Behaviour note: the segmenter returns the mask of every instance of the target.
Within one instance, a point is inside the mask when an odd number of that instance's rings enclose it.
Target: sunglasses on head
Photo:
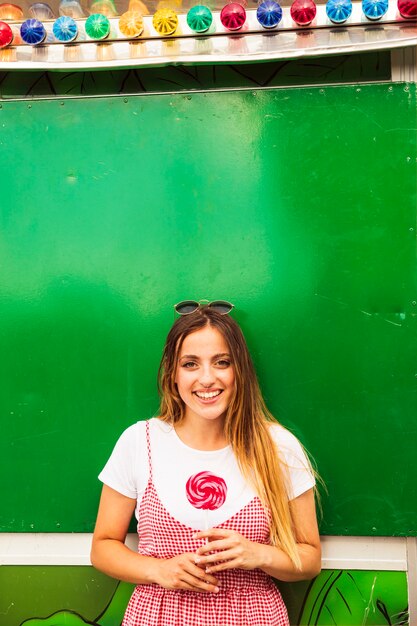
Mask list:
[[[202,300],[198,301],[190,300],[186,300],[174,305],[175,311],[180,315],[187,315],[193,313],[197,310],[202,307],[208,307],[219,313],[223,315],[230,313],[234,306],[233,304],[227,301],[219,300],[214,301]]]

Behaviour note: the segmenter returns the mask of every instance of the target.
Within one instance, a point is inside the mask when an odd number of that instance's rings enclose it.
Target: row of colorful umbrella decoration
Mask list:
[[[0,4],[0,48],[19,43],[38,45],[45,41],[47,33],[43,21],[56,18],[49,4],[37,2],[29,7],[30,18],[22,22],[18,34],[7,22],[19,22],[23,20],[23,12],[20,6],[7,3]],[[59,11],[61,15],[53,22],[52,33],[57,42],[68,43],[74,42],[79,34],[79,26],[76,20],[84,17],[84,13],[78,0],[61,0]],[[112,0],[97,0],[92,5],[93,13],[82,23],[88,39],[98,41],[108,38],[111,33],[111,18],[117,14]],[[138,37],[144,32],[143,13],[138,9],[146,6],[139,0],[131,0],[128,11],[119,17],[119,32],[128,39]],[[244,26],[247,16],[244,0],[240,2],[231,1],[224,6],[220,13],[220,22],[229,31],[239,31]],[[256,18],[261,27],[269,30],[279,26],[283,16],[282,6],[275,0],[261,0],[256,9]],[[196,5],[189,10],[186,17],[187,24],[194,33],[207,33],[213,26],[213,15],[209,7],[202,5]],[[163,8],[156,11],[152,19],[152,24],[158,35],[165,36],[173,35],[178,27],[178,14],[171,8]],[[307,26],[312,23],[316,15],[317,9],[314,0],[294,0],[290,8],[290,14],[295,26]],[[352,12],[352,0],[327,0],[326,13],[330,21],[335,24],[342,24],[348,20]],[[389,0],[362,0],[362,10],[365,17],[373,21],[381,19],[388,10]],[[398,12],[402,18],[414,20],[417,16],[417,0],[397,0]]]

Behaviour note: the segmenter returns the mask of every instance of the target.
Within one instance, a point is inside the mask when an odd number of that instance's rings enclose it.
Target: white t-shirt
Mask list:
[[[243,478],[234,455],[230,446],[214,451],[202,451],[191,448],[182,442],[172,425],[166,423],[157,418],[152,418],[149,422],[154,487],[163,505],[174,518],[191,528],[199,529],[218,525],[226,521],[251,501],[256,494]],[[102,482],[125,496],[137,500],[136,517],[138,517],[139,506],[149,478],[149,468],[145,426],[146,422],[140,421],[129,427],[123,432],[99,477]],[[278,424],[271,424],[271,434],[278,448],[287,478],[288,499],[293,499],[314,486],[315,482],[310,470],[302,447],[294,435]],[[200,472],[209,472],[225,481],[227,489],[224,503],[219,509],[205,511],[194,507],[188,500],[186,490],[187,480]]]

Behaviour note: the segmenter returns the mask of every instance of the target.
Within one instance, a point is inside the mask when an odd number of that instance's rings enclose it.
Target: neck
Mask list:
[[[209,451],[222,449],[228,445],[224,432],[224,420],[220,419],[211,421],[203,420],[202,421],[189,419],[185,416],[182,421],[175,425],[175,430],[180,439],[188,446],[195,449],[205,451]]]

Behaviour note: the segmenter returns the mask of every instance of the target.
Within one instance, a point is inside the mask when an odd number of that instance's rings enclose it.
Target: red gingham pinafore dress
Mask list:
[[[216,593],[203,593],[185,590],[168,590],[156,584],[137,585],[127,607],[122,626],[289,626],[287,611],[280,593],[269,576],[258,569],[250,571],[235,569],[217,573],[220,591]],[[194,553],[203,543],[192,538],[197,531],[176,520],[165,508],[161,502],[153,484],[149,423],[146,422],[146,431],[149,467],[149,479],[139,509],[138,523],[139,545],[138,550],[140,554],[157,558],[168,559],[183,553]],[[254,497],[250,502],[228,520],[216,527],[236,530],[253,542],[268,543],[269,531],[268,517],[258,497]]]

